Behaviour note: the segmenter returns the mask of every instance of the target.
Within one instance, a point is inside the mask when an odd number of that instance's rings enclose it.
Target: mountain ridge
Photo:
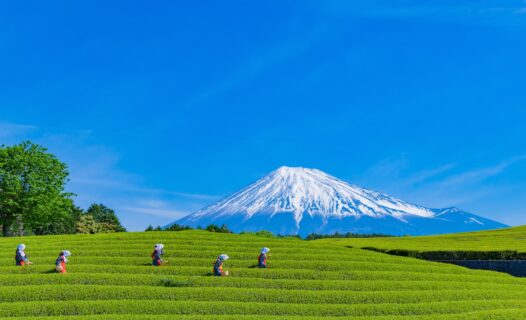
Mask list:
[[[419,235],[492,229],[507,226],[498,222],[465,212],[455,207],[432,209],[410,203],[382,193],[350,184],[319,170],[299,167],[280,167],[264,177],[227,197],[173,223],[195,227],[204,227],[209,224],[225,224],[234,232],[267,230],[277,234],[297,234],[303,237],[310,233],[320,233],[325,234],[337,232],[370,233],[381,233],[397,235]]]

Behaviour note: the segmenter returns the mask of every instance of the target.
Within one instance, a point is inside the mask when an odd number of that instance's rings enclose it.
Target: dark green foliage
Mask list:
[[[277,238],[288,239],[298,239],[302,240],[301,236],[299,235],[278,235]]]
[[[79,218],[83,211],[77,207],[72,204],[71,210],[71,214],[67,215],[61,215],[51,216],[49,220],[38,227],[34,228],[33,233],[36,235],[63,234],[72,234],[76,233],[76,225]]]
[[[242,234],[250,234],[258,236],[270,238],[274,238],[276,237],[272,232],[264,230],[260,230],[262,231],[252,232],[244,232],[246,231],[239,233]]]
[[[164,278],[160,280],[160,282],[161,286],[168,287],[191,287],[195,285],[189,280],[177,280],[173,278]]]
[[[113,210],[109,208],[102,204],[93,204],[87,209],[86,214],[91,215],[95,221],[99,224],[99,232],[122,232],[127,231],[121,224],[117,216]]]
[[[169,227],[164,229],[161,228],[161,226],[154,227],[150,224],[145,231],[178,231],[195,230],[192,227],[183,225],[175,224],[174,224]],[[227,225],[224,224],[220,227],[216,225],[212,224],[210,224],[204,230],[211,232],[220,233],[233,233],[232,231],[228,229]],[[260,235],[266,235],[266,231],[265,231]],[[203,228],[199,227],[198,226],[197,230],[201,230]],[[258,233],[252,233],[255,234],[260,234]],[[242,233],[245,234],[247,233]]]
[[[91,215],[86,214],[82,214],[79,218],[76,224],[76,233],[83,234],[95,234],[100,232],[100,226]]]
[[[439,261],[446,260],[526,260],[526,253],[506,250],[502,251],[450,251],[446,250],[428,251],[421,251],[398,249],[383,249],[371,247],[363,247],[363,249],[380,252],[388,254],[422,259],[429,260],[435,260]]]
[[[174,224],[164,230],[167,231],[178,231],[191,230],[194,229],[188,226],[186,226],[175,224]],[[160,227],[158,227],[159,229],[160,231]]]
[[[318,234],[314,233],[310,234],[306,237],[306,240],[314,240],[328,238],[366,238],[385,237],[395,237],[391,235],[382,234],[378,234],[374,233],[370,234],[357,234],[349,232],[342,234],[341,234],[337,232],[335,234],[329,235]]]
[[[228,229],[227,225],[224,224],[220,227],[216,226],[218,225],[211,224],[206,227],[206,230],[210,232],[225,233],[231,233],[233,232]]]
[[[43,147],[27,141],[17,145],[0,147],[0,220],[4,236],[14,235],[35,234],[66,233],[71,232],[74,224],[72,216],[74,212],[74,206],[71,198],[72,194],[66,193],[64,189],[68,175],[67,166],[50,153]]]

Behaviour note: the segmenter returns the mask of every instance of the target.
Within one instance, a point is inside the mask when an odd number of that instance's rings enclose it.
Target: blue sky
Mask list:
[[[97,1],[48,3],[25,1],[0,4],[0,143],[11,144],[27,139],[44,145],[70,165],[71,180],[67,189],[77,194],[76,201],[82,208],[99,201],[116,209],[127,228],[140,231],[150,224],[165,224],[237,190],[282,165],[318,168],[347,181],[430,207],[454,206],[513,225],[526,224],[526,1],[314,1],[160,1]]]

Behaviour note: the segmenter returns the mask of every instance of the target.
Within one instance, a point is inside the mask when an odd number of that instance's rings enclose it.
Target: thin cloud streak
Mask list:
[[[457,164],[451,163],[449,164],[443,165],[439,167],[431,169],[418,172],[410,177],[403,182],[407,184],[408,185],[413,185],[421,183],[424,183],[429,180],[443,174],[448,172],[453,169],[457,166]]]
[[[450,177],[444,181],[441,182],[441,185],[447,187],[463,185],[476,183],[481,182],[487,179],[498,175],[505,171],[509,167],[519,162],[526,160],[526,156],[519,156],[504,161],[497,165],[476,170],[469,171]]]
[[[479,202],[507,192],[507,186],[483,184],[486,180],[497,177],[513,166],[526,160],[526,155],[516,156],[487,167],[459,172],[453,172],[460,164],[451,163],[408,175],[404,175],[410,167],[408,157],[403,155],[401,159],[391,158],[391,163],[385,160],[367,170],[366,180],[369,185],[376,185],[382,187],[381,191],[411,202],[429,207],[438,208],[456,206],[460,207],[469,206],[479,207]]]
[[[191,212],[186,212],[168,209],[164,209],[148,207],[133,207],[130,206],[126,207],[122,207],[121,210],[130,212],[135,213],[146,214],[152,216],[175,219],[182,217],[190,213]]]
[[[0,122],[0,139],[6,139],[28,134],[31,131],[38,129],[38,127],[33,125],[23,124],[4,122]],[[0,143],[4,143],[5,142],[4,141],[0,141]],[[9,143],[7,141],[5,143]]]

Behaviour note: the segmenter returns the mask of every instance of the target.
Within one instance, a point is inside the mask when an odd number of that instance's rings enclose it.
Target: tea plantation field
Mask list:
[[[526,319],[526,280],[505,274],[467,269],[460,267],[347,247],[337,240],[309,241],[260,237],[252,235],[215,234],[204,231],[185,231],[181,232],[158,232],[7,238],[0,238],[0,318],[13,319],[54,319],[58,318],[70,319],[296,319]],[[56,255],[63,249],[70,250],[73,254],[68,265],[68,274],[56,274],[52,272]],[[155,243],[164,243],[168,265],[152,268],[149,255]],[[214,277],[210,275],[215,257],[225,252],[231,257],[225,264],[225,269],[230,271],[231,277]],[[16,268],[13,261],[16,245],[22,242],[27,245],[26,252],[35,265]],[[254,269],[260,249],[264,246],[271,247],[270,269]]]
[[[384,252],[388,252],[416,257],[427,258],[436,260],[459,259],[526,259],[526,226],[486,231],[453,234],[434,236],[404,237],[370,238],[325,239],[319,241],[322,242],[357,248],[373,248]]]

